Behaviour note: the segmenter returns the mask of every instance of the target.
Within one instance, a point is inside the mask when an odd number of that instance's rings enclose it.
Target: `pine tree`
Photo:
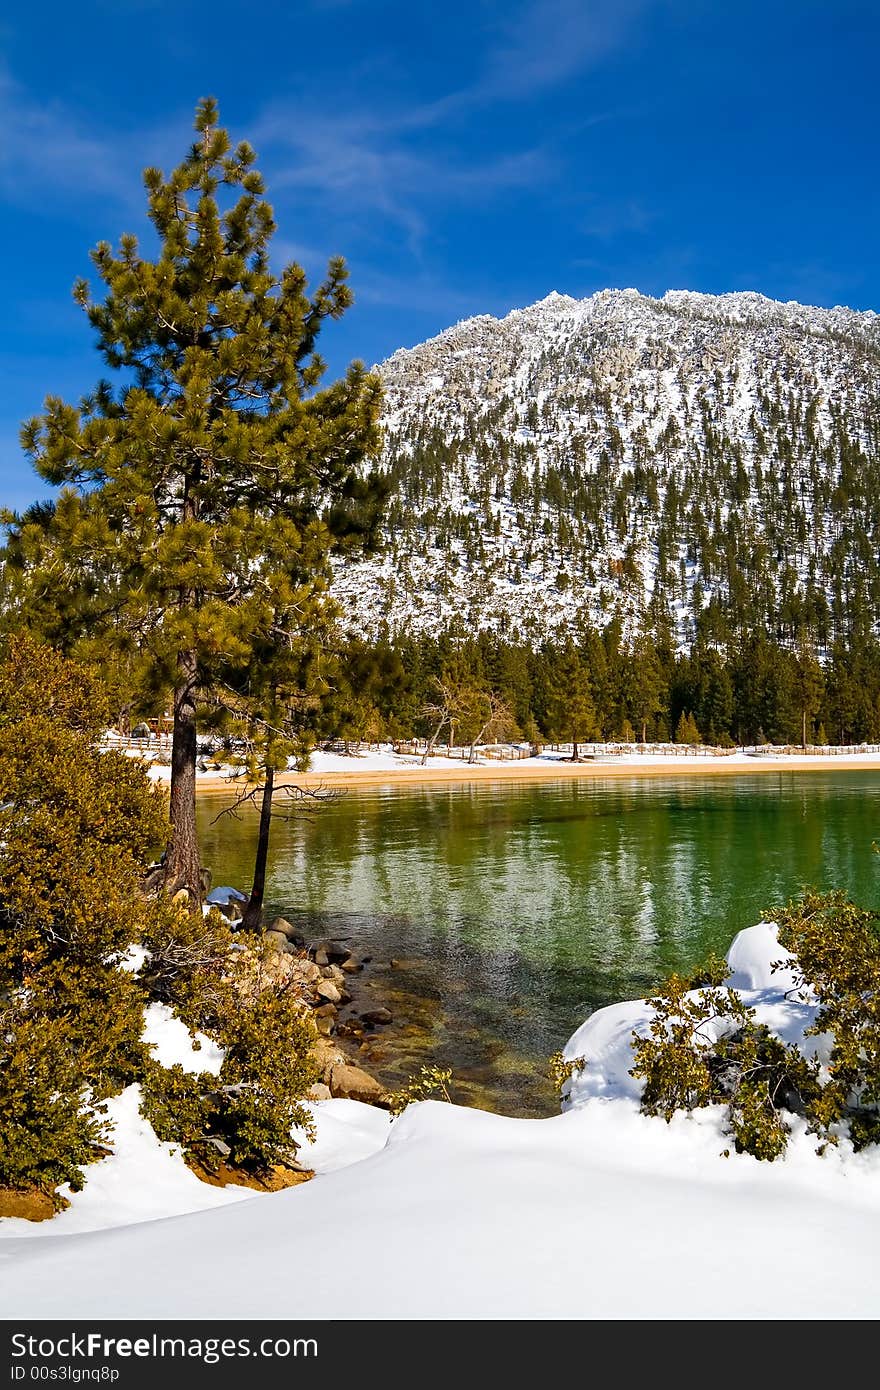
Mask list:
[[[302,268],[291,263],[277,277],[270,269],[269,247],[276,225],[248,144],[233,147],[211,99],[196,108],[196,142],[168,178],[152,167],[144,172],[149,214],[160,247],[154,261],[142,256],[135,236],[123,235],[117,252],[102,241],[91,256],[107,293],[96,300],[83,280],[73,290],[95,331],[106,365],[122,379],[116,391],[104,380],[78,407],[49,396],[44,414],[23,427],[23,443],[42,478],[63,488],[50,518],[21,519],[13,541],[32,582],[24,604],[51,590],[69,639],[84,632],[103,639],[108,649],[134,648],[145,654],[157,698],[172,690],[171,834],[164,857],[167,891],[183,888],[198,902],[201,876],[195,825],[196,716],[200,702],[212,703],[223,670],[249,665],[256,644],[270,642],[279,609],[296,610],[302,631],[321,621],[331,556],[343,547],[373,539],[382,488],[375,474],[363,477],[363,461],[376,450],[380,384],[355,362],[343,380],[318,391],[325,366],[314,348],[324,320],[338,318],[352,301],[342,259],[332,259],[324,281],[310,297]]]
[[[563,647],[555,649],[548,673],[548,695],[544,729],[551,739],[572,742],[572,762],[579,762],[579,743],[594,737],[596,730],[596,713],[589,685],[588,674],[573,643],[569,641]]]

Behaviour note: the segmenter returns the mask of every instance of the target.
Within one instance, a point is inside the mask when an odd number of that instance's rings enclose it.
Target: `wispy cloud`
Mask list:
[[[435,317],[439,315],[446,321],[459,317],[466,317],[478,313],[504,313],[510,306],[507,300],[499,297],[495,287],[484,284],[468,289],[449,284],[430,274],[395,274],[354,266],[356,302],[363,305],[378,305],[389,308],[397,308]]]
[[[514,12],[504,23],[497,43],[490,55],[485,73],[472,92],[473,99],[515,99],[538,93],[561,83],[599,62],[624,41],[633,23],[647,6],[649,0],[532,0]]]
[[[656,214],[638,199],[632,198],[619,201],[597,202],[580,224],[580,230],[588,236],[605,242],[624,233],[644,233],[656,222]]]
[[[269,154],[273,189],[298,188],[334,207],[353,210],[355,219],[377,213],[404,234],[408,252],[420,258],[430,224],[430,207],[459,197],[485,203],[514,190],[545,187],[562,174],[564,162],[551,131],[526,147],[510,148],[484,160],[471,156],[472,141],[460,138],[478,112],[541,94],[595,65],[624,41],[636,19],[653,0],[525,0],[517,5],[498,7],[476,75],[470,83],[416,103],[384,102],[371,90],[370,98],[327,116],[310,115],[303,102],[274,104],[256,121],[255,144]],[[609,119],[607,111],[583,115],[581,126]]]
[[[434,126],[477,109],[526,100],[557,87],[595,66],[625,41],[638,17],[657,0],[530,0],[517,6],[504,7],[503,17],[494,26],[481,69],[472,82],[412,108],[403,119],[410,128],[422,128]]]
[[[0,124],[4,133],[0,146],[0,192],[7,202],[45,205],[62,194],[72,207],[87,196],[99,195],[142,217],[143,211],[142,166],[179,155],[181,132],[186,130],[185,116],[145,130],[103,130],[58,101],[34,101],[0,62]]]
[[[92,193],[117,193],[131,183],[131,172],[122,168],[118,159],[118,149],[88,130],[57,103],[38,104],[28,97],[6,70],[0,67],[0,122],[3,128],[3,139],[0,143],[0,186],[7,195],[28,198],[36,185],[41,186],[44,198],[48,190],[77,188]]]
[[[263,162],[270,167],[273,193],[297,188],[349,214],[356,222],[377,213],[403,231],[410,252],[419,255],[429,226],[429,209],[439,201],[466,197],[473,203],[482,203],[505,191],[534,187],[551,178],[558,169],[558,161],[549,149],[539,146],[507,152],[490,159],[473,159],[459,149],[441,145],[428,149],[406,143],[393,118],[378,120],[370,113],[356,113],[324,119],[292,119],[285,110],[267,112],[258,123],[254,140],[267,156]]]

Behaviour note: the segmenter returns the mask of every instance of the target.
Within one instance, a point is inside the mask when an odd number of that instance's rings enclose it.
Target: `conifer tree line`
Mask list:
[[[758,631],[725,651],[700,641],[684,654],[652,634],[627,640],[618,621],[601,630],[585,627],[562,639],[552,638],[532,647],[485,631],[469,637],[383,634],[373,643],[358,637],[340,646],[337,673],[315,732],[319,737],[375,741],[430,736],[439,686],[458,691],[463,707],[480,693],[495,697],[510,715],[495,735],[537,742],[610,741],[674,741],[686,744],[747,745],[766,742],[783,745],[851,744],[880,742],[880,643],[870,638],[855,646],[837,643],[824,664],[808,648],[795,652]],[[457,726],[458,742],[470,742],[475,720],[465,711]]]

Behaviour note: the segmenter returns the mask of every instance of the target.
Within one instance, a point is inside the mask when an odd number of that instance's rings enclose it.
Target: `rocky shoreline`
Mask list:
[[[277,916],[264,925],[262,937],[266,950],[266,970],[280,981],[288,982],[312,1009],[318,1033],[314,1049],[322,1077],[310,1090],[309,1099],[343,1098],[387,1108],[389,1095],[382,1083],[360,1064],[381,1030],[394,1021],[391,1011],[372,1000],[364,987],[366,970],[373,958],[358,956],[344,939],[322,938],[308,942],[299,928],[285,918]],[[244,895],[233,894],[225,901],[212,903],[234,927],[241,920]]]

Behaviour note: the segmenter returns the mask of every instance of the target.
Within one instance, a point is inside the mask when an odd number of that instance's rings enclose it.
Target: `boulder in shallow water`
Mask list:
[[[304,946],[304,939],[299,929],[286,919],[280,916],[273,918],[266,930],[282,932],[290,940],[294,940],[299,946]]]
[[[325,939],[314,943],[310,950],[314,959],[320,966],[326,966],[332,963],[339,963],[349,957],[350,949],[347,944],[339,941]]]
[[[363,1012],[360,1016],[363,1022],[372,1025],[385,1025],[390,1024],[393,1020],[393,1016],[390,1010],[385,1007],[381,1007],[376,1009]]]

